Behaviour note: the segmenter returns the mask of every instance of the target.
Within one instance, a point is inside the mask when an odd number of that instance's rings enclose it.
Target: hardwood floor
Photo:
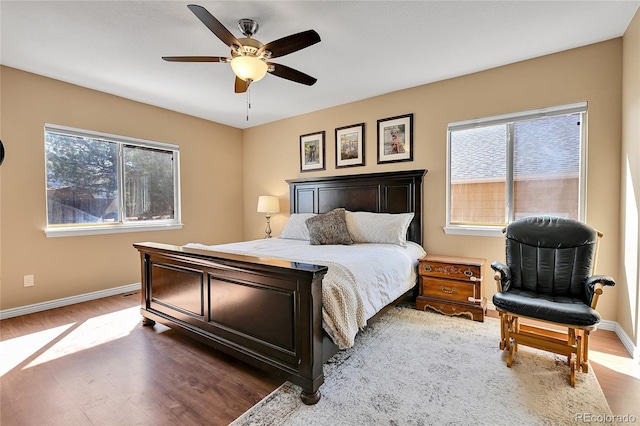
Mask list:
[[[591,334],[589,354],[590,363],[602,388],[608,403],[614,415],[623,415],[633,416],[636,420],[630,423],[640,424],[640,363],[633,360],[614,331],[597,330]],[[620,425],[629,422],[619,421]]]
[[[140,326],[139,293],[128,297],[116,296],[1,321],[0,328],[3,354],[0,363],[3,372],[7,371],[6,361],[12,362],[11,369],[0,377],[0,424],[5,425],[119,425],[130,424],[153,425],[226,425],[278,387],[283,380],[262,372],[162,326],[144,327]]]
[[[153,425],[226,425],[280,385],[283,379],[262,372],[162,326],[141,327],[138,309],[139,293],[106,298],[0,321],[0,424],[5,425],[113,425],[130,424]],[[636,422],[640,424],[640,366],[632,360],[614,332],[599,330],[591,335],[591,364],[614,414],[635,416]]]

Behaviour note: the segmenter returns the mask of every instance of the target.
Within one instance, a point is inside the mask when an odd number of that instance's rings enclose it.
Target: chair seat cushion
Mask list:
[[[592,326],[598,324],[601,319],[600,314],[582,301],[581,299],[562,296],[555,296],[540,294],[524,290],[514,289],[493,295],[493,303],[498,309],[515,314],[552,322],[581,326]]]

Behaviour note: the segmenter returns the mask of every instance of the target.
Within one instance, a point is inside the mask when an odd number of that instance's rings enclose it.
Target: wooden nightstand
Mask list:
[[[419,260],[419,294],[416,299],[416,308],[423,311],[427,307],[446,315],[468,315],[474,320],[483,322],[486,309],[486,298],[482,296],[483,290],[482,267],[486,259],[433,255],[428,255]]]

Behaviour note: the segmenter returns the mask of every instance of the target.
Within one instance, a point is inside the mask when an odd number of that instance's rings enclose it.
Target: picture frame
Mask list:
[[[325,131],[321,131],[302,135],[300,137],[300,168],[301,172],[325,170]]]
[[[378,143],[377,141],[378,164],[385,163],[408,161],[413,161],[413,113],[409,114],[382,119],[377,120],[377,131]]]
[[[335,165],[336,169],[341,168],[360,166],[365,166],[365,136],[364,132],[365,122],[337,128],[335,130],[335,138],[336,150]]]

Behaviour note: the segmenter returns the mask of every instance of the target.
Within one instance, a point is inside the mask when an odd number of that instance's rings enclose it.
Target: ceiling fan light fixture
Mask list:
[[[261,80],[267,72],[277,77],[310,86],[316,83],[317,79],[290,67],[269,62],[272,58],[281,57],[311,46],[321,41],[319,34],[313,30],[309,30],[290,35],[264,44],[253,38],[259,27],[256,21],[247,18],[239,20],[238,27],[246,37],[238,39],[219,21],[202,6],[191,4],[187,6],[199,20],[221,41],[231,49],[230,54],[231,58],[215,56],[163,56],[164,60],[172,62],[216,62],[229,63],[235,75],[234,89],[236,93],[248,93],[249,85],[253,82]]]
[[[245,81],[251,80],[253,82],[260,80],[264,77],[268,70],[266,62],[254,56],[249,56],[246,55],[234,57],[231,61],[231,66],[234,73],[237,77]]]

